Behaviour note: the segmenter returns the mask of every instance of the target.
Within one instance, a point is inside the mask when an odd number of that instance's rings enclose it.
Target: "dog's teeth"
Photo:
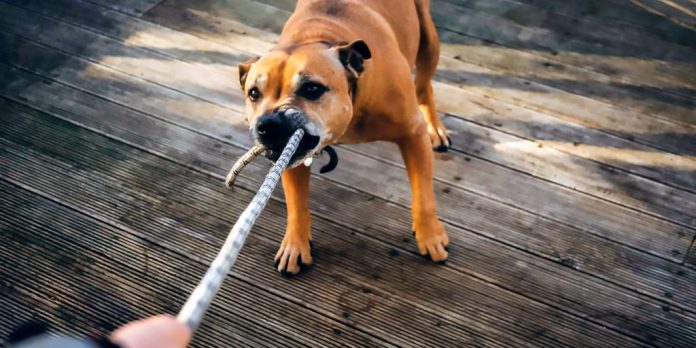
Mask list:
[[[304,160],[303,164],[307,167],[310,167],[313,162],[313,157],[308,157],[308,158]]]

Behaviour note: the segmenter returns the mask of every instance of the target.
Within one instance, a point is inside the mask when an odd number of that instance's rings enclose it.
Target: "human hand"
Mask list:
[[[173,316],[167,315],[161,315],[137,321],[131,322],[113,332],[110,340],[124,348],[185,348],[191,340],[191,330],[184,324],[179,322]]]

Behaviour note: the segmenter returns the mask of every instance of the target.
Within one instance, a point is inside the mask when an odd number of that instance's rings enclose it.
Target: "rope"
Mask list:
[[[281,155],[269,172],[255,197],[241,215],[231,230],[223,246],[203,278],[186,302],[177,316],[177,320],[187,325],[193,334],[198,327],[203,317],[235,261],[248,234],[269,199],[283,172],[297,148],[304,134],[304,129],[298,129],[289,140]]]
[[[228,188],[232,188],[233,184],[237,177],[245,167],[247,165],[252,162],[255,158],[266,150],[266,147],[262,145],[256,145],[241,157],[233,166],[226,177],[225,184]]]

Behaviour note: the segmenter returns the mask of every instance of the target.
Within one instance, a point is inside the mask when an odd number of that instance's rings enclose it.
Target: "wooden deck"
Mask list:
[[[440,214],[452,239],[448,265],[437,266],[420,258],[410,231],[410,192],[398,151],[390,143],[339,147],[340,166],[332,173],[313,176],[311,204],[313,213],[316,267],[292,280],[278,276],[271,262],[284,230],[285,216],[282,189],[277,192],[247,241],[242,254],[193,344],[200,347],[264,346],[401,346],[696,347],[696,3],[692,0],[433,0],[432,12],[441,34],[442,52],[435,90],[439,110],[452,134],[453,150],[436,156],[436,187]],[[235,193],[226,192],[221,181],[229,166],[252,143],[242,119],[242,103],[235,76],[237,63],[268,51],[293,7],[293,0],[0,0],[0,338],[29,317],[49,321],[57,331],[106,332],[127,321],[160,312],[176,313],[205,270],[238,215],[252,197],[269,165],[257,160],[242,174]]]

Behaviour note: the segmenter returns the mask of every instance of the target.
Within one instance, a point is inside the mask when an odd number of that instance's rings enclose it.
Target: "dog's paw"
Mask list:
[[[446,152],[450,148],[451,144],[450,138],[448,137],[446,128],[441,124],[435,125],[428,124],[428,131],[433,149],[438,152]]]
[[[277,267],[277,270],[283,274],[292,275],[299,273],[303,267],[308,267],[314,262],[311,253],[311,241],[303,241],[291,240],[286,237],[282,242],[280,247],[275,257],[275,263]]]
[[[439,221],[424,228],[417,229],[415,233],[420,255],[429,256],[432,261],[439,262],[444,262],[448,257],[447,247],[449,243],[448,237],[442,225]]]

